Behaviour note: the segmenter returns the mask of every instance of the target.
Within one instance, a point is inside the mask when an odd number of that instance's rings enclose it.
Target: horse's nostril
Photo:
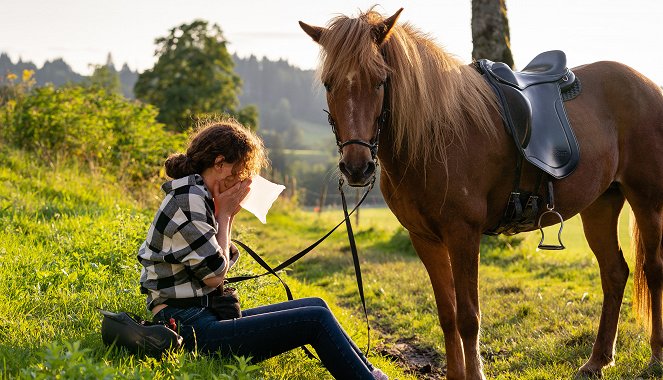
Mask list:
[[[364,173],[364,175],[368,177],[374,173],[376,166],[374,162],[373,161],[369,161],[366,166]]]
[[[345,163],[341,161],[340,163],[339,161],[339,169],[345,176],[349,176],[349,172],[348,171]]]
[[[349,179],[354,178],[358,180],[367,178],[374,174],[376,167],[375,162],[371,161],[367,161],[358,165],[353,166],[351,162],[347,163],[341,160],[338,165],[339,169],[344,176]]]

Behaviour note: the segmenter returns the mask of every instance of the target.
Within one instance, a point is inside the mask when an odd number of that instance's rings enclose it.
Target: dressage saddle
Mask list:
[[[496,93],[502,113],[504,124],[520,153],[517,163],[514,188],[510,195],[504,214],[498,225],[483,233],[490,235],[504,234],[509,235],[528,230],[541,224],[535,220],[541,208],[539,190],[542,174],[532,192],[520,189],[520,179],[523,158],[543,172],[556,179],[564,178],[573,172],[579,160],[579,146],[566,114],[563,102],[573,99],[580,94],[581,84],[573,72],[566,67],[566,57],[564,52],[555,50],[542,53],[537,56],[520,72],[515,72],[506,64],[483,59],[476,62],[475,66]],[[548,212],[561,216],[553,210],[554,206],[552,181],[548,180]],[[539,244],[541,249],[564,249],[560,239],[560,244],[554,246]]]
[[[577,165],[579,158],[579,147],[562,103],[578,95],[580,91],[580,84],[573,72],[566,67],[566,57],[564,52],[556,50],[542,53],[537,56],[520,72],[512,71],[508,65],[483,59],[477,62],[477,67],[494,90],[500,102],[505,125],[512,136],[523,157],[529,162],[559,180],[571,174]]]

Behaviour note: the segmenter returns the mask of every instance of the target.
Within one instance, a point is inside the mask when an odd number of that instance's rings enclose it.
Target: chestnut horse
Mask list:
[[[427,269],[433,287],[447,354],[447,378],[452,379],[484,379],[479,349],[480,310],[478,288],[479,249],[481,234],[497,224],[502,216],[513,185],[518,151],[503,125],[495,94],[473,66],[465,65],[411,25],[395,23],[402,9],[386,19],[372,8],[355,18],[337,16],[324,28],[299,22],[302,29],[321,46],[320,78],[326,87],[330,121],[335,131],[341,153],[339,168],[350,186],[363,186],[371,181],[379,158],[381,173],[380,188],[390,209],[409,232],[414,248]],[[556,210],[566,219],[580,212],[587,240],[599,263],[604,298],[598,332],[590,359],[579,369],[579,375],[601,375],[603,368],[613,363],[619,313],[629,272],[617,238],[618,217],[626,199],[631,206],[636,224],[635,306],[651,324],[651,367],[663,362],[663,326],[661,308],[663,269],[663,95],[660,88],[630,67],[614,62],[598,62],[573,69],[582,84],[582,94],[564,104],[581,149],[581,158],[573,174],[554,182]],[[533,188],[538,175],[533,165],[526,165],[521,181],[524,188]]]

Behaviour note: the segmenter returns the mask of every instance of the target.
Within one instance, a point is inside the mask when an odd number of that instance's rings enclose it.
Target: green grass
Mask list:
[[[566,222],[562,237],[567,249],[563,251],[536,251],[540,236],[538,232],[519,235],[515,238],[485,238],[480,269],[480,292],[482,312],[481,349],[487,377],[502,379],[549,379],[572,378],[577,370],[590,356],[600,316],[602,295],[598,265],[584,238],[580,218],[576,217]],[[442,331],[438,324],[436,307],[427,273],[412,248],[405,232],[387,209],[365,209],[361,211],[360,223],[356,235],[362,261],[368,307],[378,340],[377,352],[391,351],[394,345],[405,342],[424,351],[433,350],[442,358],[440,365],[445,363]],[[348,246],[343,232],[337,232],[332,240],[293,270],[290,276],[333,290],[343,305],[354,309],[356,314],[361,314]],[[631,308],[632,279],[630,277],[623,304],[616,353],[616,365],[603,371],[606,379],[635,378],[646,366],[649,360],[648,336],[635,319]],[[628,208],[620,221],[620,238],[627,260],[632,268],[628,227]],[[261,240],[271,242],[260,248],[269,253],[272,240],[280,247],[286,246],[291,239],[268,229]],[[329,211],[315,217],[313,225],[329,226],[343,217],[340,211]],[[546,228],[546,237],[556,237],[557,227]]]
[[[44,165],[21,153],[0,147],[3,165],[0,169],[0,266],[0,372],[0,378],[142,378],[146,379],[197,378],[239,378],[228,365],[240,366],[233,358],[212,358],[179,351],[161,362],[115,350],[109,352],[102,344],[99,331],[102,318],[96,308],[128,311],[149,318],[138,284],[140,267],[136,259],[136,252],[146,233],[160,196],[157,186],[151,185],[150,197],[127,190],[115,183],[112,177],[91,173],[88,168],[69,165]],[[289,353],[261,363],[259,371],[250,373],[250,378],[283,379],[331,378],[318,362],[306,359],[300,349]],[[357,317],[349,310],[338,305],[335,294],[321,287],[287,277],[289,284],[298,297],[316,295],[327,299],[341,322],[360,344],[365,344],[366,338],[363,328],[355,323]],[[263,278],[239,284],[243,308],[286,300],[283,290],[273,278]],[[254,245],[264,227],[245,211],[239,215],[237,236]],[[239,261],[235,274],[258,273],[262,270],[247,257]],[[382,358],[373,356],[372,361],[392,374],[406,378],[398,367]],[[283,228],[292,220],[281,212]],[[140,195],[143,202],[135,201],[136,195]],[[274,214],[270,219],[278,220],[279,214]]]
[[[135,258],[160,197],[158,185],[152,184],[142,193],[126,190],[107,175],[91,173],[89,168],[62,164],[50,166],[33,160],[30,156],[0,147],[3,164],[0,168],[0,290],[0,377],[5,378],[104,378],[240,378],[228,365],[240,366],[236,359],[208,357],[178,351],[161,362],[117,351],[108,351],[102,344],[99,332],[101,317],[95,308],[130,311],[145,317],[144,297],[137,291],[140,268]],[[537,252],[538,233],[519,235],[518,240],[486,237],[480,270],[480,292],[482,312],[481,350],[487,377],[501,379],[569,379],[589,356],[598,325],[602,296],[598,266],[582,235],[580,219],[575,218],[566,223],[563,238],[568,249],[560,252]],[[421,374],[406,372],[405,363],[391,360],[395,348],[406,344],[435,359],[434,368],[443,368],[446,362],[442,334],[428,277],[410,244],[407,235],[391,213],[384,209],[362,209],[355,231],[360,252],[371,325],[371,360],[395,379],[421,379]],[[285,278],[297,297],[319,296],[328,301],[338,319],[361,348],[366,346],[367,338],[345,231],[341,228],[313,252],[285,272]],[[293,209],[278,201],[265,226],[243,210],[238,216],[236,236],[254,248],[273,266],[311,243],[343,218],[340,209],[316,214]],[[615,366],[605,371],[605,379],[635,378],[646,365],[649,357],[648,336],[633,318],[630,278],[622,310]],[[305,358],[300,349],[260,363],[258,371],[248,373],[250,378],[281,379],[330,379],[322,365]],[[286,299],[283,290],[274,278],[265,277],[238,285],[245,308]],[[232,275],[263,272],[245,254]],[[624,218],[619,232],[628,253],[627,224]],[[550,229],[545,236],[556,236],[556,230]]]

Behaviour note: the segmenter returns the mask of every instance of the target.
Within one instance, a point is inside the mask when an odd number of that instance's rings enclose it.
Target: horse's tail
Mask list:
[[[634,283],[633,302],[633,306],[637,319],[648,329],[650,328],[651,314],[651,298],[644,271],[644,259],[645,253],[644,246],[637,223],[632,211],[630,215],[631,243],[635,258]]]

